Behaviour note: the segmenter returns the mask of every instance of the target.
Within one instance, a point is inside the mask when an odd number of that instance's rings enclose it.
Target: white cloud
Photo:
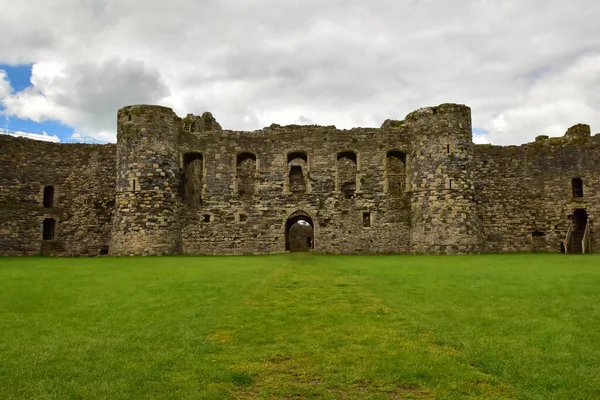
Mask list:
[[[473,143],[478,144],[489,144],[491,143],[487,135],[478,135],[474,134],[473,137]]]
[[[8,79],[8,77],[5,71],[0,69],[0,102],[4,99],[9,96],[9,95],[12,91],[11,85]]]
[[[474,127],[487,129],[485,139],[495,143],[519,143],[533,140],[537,134],[561,134],[572,124],[582,122],[600,126],[598,109],[600,38],[596,33],[600,3],[587,0],[558,1],[421,0],[407,1],[310,0],[287,2],[268,0],[230,0],[201,2],[145,0],[31,0],[21,5],[10,0],[1,0],[0,63],[34,63],[33,88],[7,97],[4,102],[10,114],[36,120],[55,119],[70,125],[83,134],[114,138],[116,109],[124,104],[144,102],[170,105],[181,115],[211,111],[225,129],[254,129],[274,123],[296,123],[301,115],[315,123],[341,127],[378,126],[387,118],[399,119],[416,108],[447,102],[466,103],[472,107]]]
[[[17,137],[21,137],[38,140],[58,143],[61,140],[55,135],[50,135],[46,132],[40,133],[35,133],[19,131],[9,131],[0,127],[0,134],[5,134],[11,136]]]
[[[551,72],[537,80],[521,97],[513,107],[505,109],[487,123],[486,128],[490,132],[489,139],[496,143],[506,144],[530,140],[537,135],[545,134],[552,136],[559,136],[563,135],[567,127],[580,123],[594,123],[600,125],[600,120],[598,113],[600,106],[600,54],[586,55],[578,58],[571,64],[559,70]]]
[[[4,104],[7,112],[20,118],[28,118],[35,121],[56,120],[75,127],[81,134],[96,137],[103,140],[114,140],[114,134],[117,108],[134,103],[156,103],[169,94],[169,90],[156,70],[149,68],[142,61],[111,59],[97,64],[86,63],[76,64],[40,63],[33,65],[31,80],[32,86],[5,99]]]

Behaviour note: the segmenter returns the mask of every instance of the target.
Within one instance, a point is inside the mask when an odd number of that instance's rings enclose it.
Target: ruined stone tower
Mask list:
[[[110,246],[110,255],[158,255],[177,254],[181,247],[179,217],[181,201],[178,191],[180,182],[178,140],[180,132],[180,120],[172,110],[166,107],[141,105],[125,107],[118,111],[116,200]]]
[[[445,104],[440,106],[417,110],[406,117],[411,136],[410,165],[411,219],[411,249],[413,253],[464,253],[477,252],[481,239],[480,225],[476,209],[473,176],[473,149],[470,107],[453,104]]]

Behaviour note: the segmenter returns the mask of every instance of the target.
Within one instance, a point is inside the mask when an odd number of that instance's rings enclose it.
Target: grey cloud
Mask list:
[[[343,127],[361,124],[379,126],[386,118],[401,118],[415,108],[446,102],[462,102],[473,107],[474,126],[487,129],[494,143],[517,143],[531,140],[539,133],[559,134],[573,121],[600,125],[600,117],[588,110],[597,109],[596,64],[586,58],[600,55],[600,35],[596,34],[600,3],[586,0],[558,1],[424,0],[420,1],[298,0],[291,1],[257,0],[162,1],[154,0],[107,1],[95,0],[32,0],[29,7],[6,7],[0,22],[11,27],[0,41],[0,62],[30,61],[66,63],[65,78],[51,80],[49,85],[61,89],[48,106],[60,109],[59,117],[84,129],[110,129],[117,105],[128,102],[157,102],[173,106],[180,114],[212,110],[223,127],[231,129],[255,129],[272,122],[292,123],[301,115],[309,115],[311,121]],[[122,56],[141,61],[143,66],[114,61]]]
[[[49,81],[33,75],[34,86],[5,100],[7,110],[20,117],[29,117],[36,120],[55,119],[74,125],[86,134],[94,134],[94,131],[116,131],[115,115],[118,108],[131,104],[144,103],[157,103],[171,92],[156,69],[147,67],[143,61],[133,60],[111,59],[98,64],[90,63],[67,65],[60,75],[54,76]],[[37,102],[41,99],[47,100],[55,106],[47,111],[40,109],[32,110],[28,108],[29,104]]]

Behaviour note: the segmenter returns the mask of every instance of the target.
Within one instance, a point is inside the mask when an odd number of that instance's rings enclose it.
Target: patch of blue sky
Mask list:
[[[0,121],[0,127],[4,132],[11,133],[22,132],[36,134],[41,134],[45,133],[52,136],[56,136],[62,141],[69,141],[74,133],[74,129],[57,121],[50,120],[38,122],[28,119],[24,119],[8,115],[2,115]],[[0,64],[0,69],[5,71],[11,86],[13,93],[18,93],[32,86],[31,82],[32,64],[12,66],[12,65]],[[0,102],[0,114],[4,109]]]
[[[31,82],[32,64],[12,66],[4,64],[0,64],[0,69],[6,72],[14,92],[18,92],[22,91],[31,86]]]

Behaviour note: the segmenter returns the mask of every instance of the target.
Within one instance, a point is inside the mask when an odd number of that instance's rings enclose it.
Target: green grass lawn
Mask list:
[[[215,399],[242,398],[401,399],[509,399],[600,399],[600,256],[548,255],[416,256],[331,256],[307,254],[284,254],[272,256],[240,257],[60,258],[0,258],[0,399]]]

